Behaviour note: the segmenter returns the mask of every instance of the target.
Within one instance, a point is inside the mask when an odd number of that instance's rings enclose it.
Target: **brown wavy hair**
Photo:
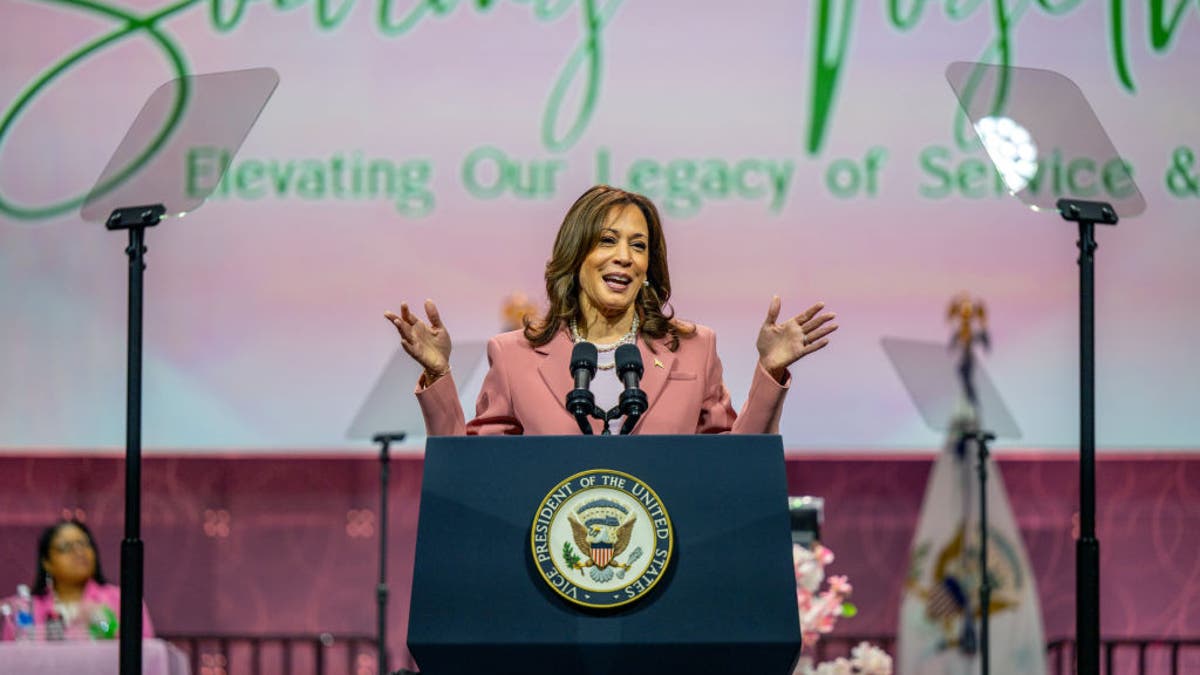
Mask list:
[[[651,340],[668,337],[667,348],[676,352],[681,337],[687,337],[695,333],[695,326],[675,319],[673,309],[668,304],[671,292],[665,240],[658,211],[648,197],[605,185],[596,185],[578,198],[566,214],[555,239],[551,257],[546,264],[545,279],[549,307],[543,318],[525,320],[524,335],[534,347],[545,345],[573,319],[580,323],[584,320],[579,301],[580,287],[578,273],[588,255],[599,243],[604,225],[611,210],[626,205],[634,205],[641,210],[647,224],[649,239],[647,280],[650,284],[639,290],[634,302],[640,325],[639,333],[648,346],[653,347]]]

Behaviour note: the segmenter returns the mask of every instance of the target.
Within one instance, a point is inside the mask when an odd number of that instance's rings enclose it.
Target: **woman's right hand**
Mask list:
[[[387,310],[384,315],[397,329],[401,337],[401,347],[425,369],[425,386],[449,372],[449,359],[451,352],[451,339],[432,300],[426,300],[424,305],[428,323],[418,318],[410,309],[406,303],[402,303],[399,315]]]

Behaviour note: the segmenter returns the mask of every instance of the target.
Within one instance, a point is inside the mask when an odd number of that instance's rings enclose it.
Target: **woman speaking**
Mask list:
[[[587,341],[597,346],[599,373],[592,385],[596,403],[605,408],[616,403],[623,385],[616,377],[601,376],[615,367],[614,352],[622,344],[636,344],[645,368],[640,385],[648,403],[631,434],[775,433],[790,378],[787,368],[801,358],[826,346],[836,324],[820,303],[779,324],[780,297],[773,297],[757,339],[759,359],[746,402],[740,415],[732,411],[712,330],[674,318],[668,303],[671,291],[665,240],[656,206],[646,197],[604,185],[589,188],[569,209],[557,234],[545,275],[549,308],[542,318],[526,322],[524,329],[497,335],[486,346],[490,367],[478,397],[475,419],[466,422],[449,366],[452,341],[433,301],[425,301],[426,320],[421,320],[403,303],[399,313],[384,312],[400,333],[402,348],[425,369],[415,390],[429,436],[474,434],[579,434],[579,423],[563,404],[574,385],[570,369],[574,344]],[[591,422],[597,434],[605,423],[598,419]]]

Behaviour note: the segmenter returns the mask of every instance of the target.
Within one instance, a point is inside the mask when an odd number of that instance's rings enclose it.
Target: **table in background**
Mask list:
[[[0,675],[56,674],[71,675],[118,675],[118,641],[75,641],[0,642]],[[191,675],[186,655],[182,651],[170,644],[158,639],[144,639],[143,644],[143,675]]]

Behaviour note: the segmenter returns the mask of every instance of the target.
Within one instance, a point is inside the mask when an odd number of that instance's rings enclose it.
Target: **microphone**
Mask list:
[[[595,409],[594,395],[590,390],[590,383],[597,370],[598,352],[594,344],[589,342],[581,342],[574,345],[571,357],[570,368],[574,382],[574,387],[566,397],[566,408],[575,418],[583,434],[592,435],[593,433],[589,418]]]
[[[615,355],[615,362],[617,374],[625,387],[619,398],[619,406],[621,413],[626,417],[620,432],[624,436],[631,431],[648,406],[648,402],[645,392],[640,389],[639,384],[644,371],[642,359],[638,347],[632,344],[623,344],[617,348]]]

